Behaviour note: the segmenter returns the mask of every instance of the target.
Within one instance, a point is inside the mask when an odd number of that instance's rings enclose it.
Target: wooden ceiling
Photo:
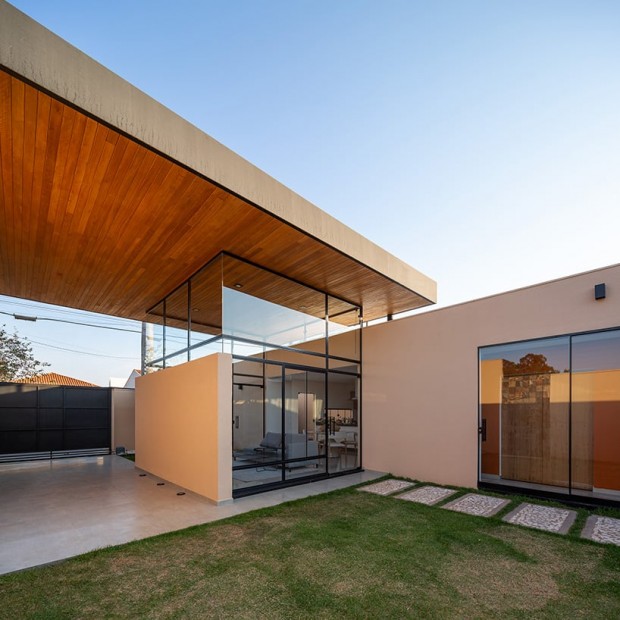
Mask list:
[[[220,334],[222,329],[222,286],[323,320],[328,311],[330,320],[346,326],[355,326],[359,324],[359,313],[356,307],[340,299],[328,296],[326,309],[326,298],[325,294],[266,270],[238,259],[227,254],[222,254],[191,278],[191,307],[189,306],[188,285],[184,284],[166,297],[166,323],[171,326],[186,329],[190,315],[193,330],[211,334]],[[152,322],[163,323],[164,305],[160,303],[149,311]]]
[[[363,307],[365,321],[429,304],[419,295],[113,129],[7,73],[0,70],[0,294],[139,320],[147,319],[147,310],[223,250]]]

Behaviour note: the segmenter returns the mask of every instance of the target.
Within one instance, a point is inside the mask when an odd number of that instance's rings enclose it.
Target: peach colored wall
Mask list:
[[[112,388],[111,392],[112,408],[112,447],[113,451],[117,446],[123,446],[128,451],[135,450],[135,389]]]
[[[620,265],[602,269],[450,307],[436,310],[366,328],[363,335],[363,467],[433,482],[475,487],[477,483],[478,455],[478,346],[612,327],[620,325]],[[607,299],[594,301],[594,284],[607,283]]]
[[[137,378],[136,383],[136,466],[155,475],[206,497],[216,503],[232,499],[232,430],[231,425],[232,359],[229,354],[216,353],[178,366]]]

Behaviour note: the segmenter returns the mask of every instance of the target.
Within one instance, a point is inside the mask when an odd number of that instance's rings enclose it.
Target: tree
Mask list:
[[[3,325],[0,329],[0,381],[11,381],[18,379],[33,377],[41,373],[45,367],[50,364],[41,362],[35,359],[32,350],[32,346],[27,339],[19,336],[16,331],[13,335],[8,333]]]
[[[509,360],[503,360],[503,375],[541,374],[552,373],[557,372],[553,366],[549,365],[546,356],[542,354],[537,354],[529,353],[519,359],[518,364]]]

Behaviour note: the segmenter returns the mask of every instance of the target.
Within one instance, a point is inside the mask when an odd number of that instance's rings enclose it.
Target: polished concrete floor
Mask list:
[[[184,490],[168,482],[160,486],[161,480],[149,474],[142,477],[131,461],[117,456],[104,456],[0,465],[0,574],[61,560],[99,548],[119,544],[224,518],[256,509],[357,484],[380,477],[381,473],[368,471],[243,498],[221,506],[215,506],[205,499],[190,492],[176,495]]]

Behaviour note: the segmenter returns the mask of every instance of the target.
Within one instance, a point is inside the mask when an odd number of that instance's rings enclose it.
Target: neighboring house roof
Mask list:
[[[14,380],[13,383],[22,383],[46,385],[80,386],[87,387],[100,387],[95,384],[60,374],[51,372],[52,373],[46,373],[33,377]]]
[[[136,389],[135,388],[135,379],[140,376],[141,376],[141,371],[136,369],[134,369],[128,378],[124,386],[126,388]]]
[[[109,387],[118,388],[124,388],[135,389],[135,379],[142,375],[141,371],[137,369],[133,369],[127,379],[123,378],[114,377],[110,377],[109,382]]]

